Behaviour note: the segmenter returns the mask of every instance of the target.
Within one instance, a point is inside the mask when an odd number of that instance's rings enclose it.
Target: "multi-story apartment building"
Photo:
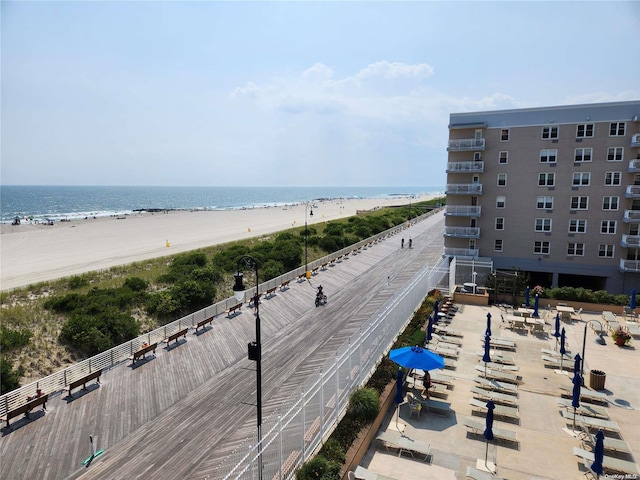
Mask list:
[[[545,286],[579,286],[595,290],[605,289],[611,293],[628,293],[633,288],[640,290],[640,101],[623,102],[450,114],[445,221],[445,251],[446,255],[491,258],[496,269],[505,270],[517,269],[528,272],[533,283]]]

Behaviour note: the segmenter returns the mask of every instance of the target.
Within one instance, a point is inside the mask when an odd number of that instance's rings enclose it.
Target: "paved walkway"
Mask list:
[[[423,408],[420,420],[410,414],[408,405],[401,405],[399,423],[406,425],[404,435],[430,444],[432,455],[427,463],[388,451],[373,443],[361,464],[367,469],[400,480],[427,478],[437,480],[464,479],[468,466],[484,465],[486,445],[482,435],[469,434],[463,422],[467,417],[484,424],[484,417],[473,413],[469,402],[479,359],[476,353],[482,351],[481,338],[485,330],[487,312],[492,314],[493,335],[513,339],[516,343],[515,352],[503,352],[514,357],[520,379],[517,402],[519,421],[511,422],[496,419],[494,426],[508,429],[517,433],[518,444],[491,443],[488,448],[488,461],[497,465],[497,476],[513,480],[583,478],[585,471],[582,460],[573,455],[573,447],[583,447],[580,440],[570,435],[572,424],[564,419],[556,402],[560,395],[560,387],[571,389],[571,370],[565,375],[557,373],[555,368],[545,367],[541,357],[541,348],[555,349],[555,337],[548,335],[538,337],[526,332],[516,333],[500,325],[500,314],[506,313],[498,308],[461,305],[451,325],[464,334],[456,370],[446,369],[441,372],[456,378],[446,400],[451,403],[451,414],[445,417],[427,414]],[[620,427],[619,437],[629,444],[634,455],[619,457],[632,462],[640,458],[640,353],[636,348],[640,343],[634,341],[631,347],[617,347],[609,336],[604,346],[595,343],[596,336],[590,327],[586,329],[585,368],[585,382],[588,386],[590,368],[606,372],[607,413]],[[567,347],[573,355],[581,353],[586,323],[590,320],[601,320],[600,314],[582,313],[583,322],[563,323],[567,333]],[[395,429],[396,419],[392,408],[380,429]],[[546,331],[553,332],[549,317]]]

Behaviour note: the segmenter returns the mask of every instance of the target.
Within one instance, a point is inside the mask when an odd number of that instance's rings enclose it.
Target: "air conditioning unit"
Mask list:
[[[481,152],[474,152],[474,161],[480,161],[482,157],[481,154]]]

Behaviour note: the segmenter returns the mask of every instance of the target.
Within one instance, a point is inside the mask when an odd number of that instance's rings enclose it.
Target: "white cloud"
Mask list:
[[[380,61],[369,65],[357,73],[356,78],[363,79],[374,77],[382,77],[387,79],[398,78],[414,78],[421,80],[434,74],[434,68],[427,64],[421,64],[411,65],[399,62]]]

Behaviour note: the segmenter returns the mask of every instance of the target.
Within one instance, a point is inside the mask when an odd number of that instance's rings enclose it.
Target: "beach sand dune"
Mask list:
[[[40,225],[1,226],[0,245],[0,289],[8,290],[36,283],[178,253],[218,244],[264,235],[294,227],[304,226],[305,204],[291,206],[219,211],[177,211],[133,214],[125,217],[109,217],[56,223],[52,226]],[[357,211],[408,204],[409,198],[399,197],[388,199],[340,199],[320,201],[310,208],[314,216],[308,216],[308,225],[355,215]],[[422,201],[435,197],[428,195],[410,200],[414,202]]]

